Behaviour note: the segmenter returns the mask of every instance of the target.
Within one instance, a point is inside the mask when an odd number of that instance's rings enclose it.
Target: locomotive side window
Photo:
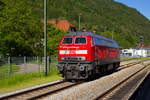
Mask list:
[[[94,44],[94,37],[91,37],[91,46],[95,45]]]
[[[73,38],[64,38],[62,42],[62,44],[72,44]]]
[[[84,37],[76,37],[75,42],[75,44],[86,44],[86,38]]]

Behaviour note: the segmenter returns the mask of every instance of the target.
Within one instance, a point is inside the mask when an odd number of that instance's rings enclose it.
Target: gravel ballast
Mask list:
[[[135,73],[144,67],[144,65],[140,64],[136,65],[135,65],[131,67],[127,68],[109,75],[101,77],[101,78],[94,81],[88,82],[80,85],[63,91],[56,94],[54,94],[48,97],[48,96],[44,98],[41,99],[46,100],[91,100],[95,98],[106,91],[114,86],[118,83],[125,79],[134,73]]]

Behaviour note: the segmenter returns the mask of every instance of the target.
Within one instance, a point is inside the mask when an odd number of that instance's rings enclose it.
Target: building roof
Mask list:
[[[48,23],[51,23],[55,25],[56,27],[65,31],[68,31],[70,27],[76,28],[75,27],[75,26],[70,23],[66,20],[56,20],[58,21],[54,20],[50,20],[52,21],[48,21]]]

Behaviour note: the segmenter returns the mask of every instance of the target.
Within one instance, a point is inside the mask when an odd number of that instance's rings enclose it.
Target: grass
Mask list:
[[[58,75],[58,72],[56,66],[56,61],[52,61],[54,62],[50,63],[50,72],[48,72],[48,76],[46,77],[45,77],[43,72],[39,73],[33,72],[35,73],[31,73],[23,74],[25,73],[20,74],[14,73],[19,70],[19,67],[13,64],[11,64],[10,69],[10,75],[8,78],[8,64],[7,64],[0,66],[0,94],[6,93],[8,92],[15,91],[17,90],[26,88],[37,85],[50,82],[52,81],[56,81],[57,80],[62,79],[61,75]],[[35,63],[36,65],[36,61],[33,60],[28,63]],[[42,64],[40,61],[39,64]]]
[[[5,65],[0,66],[0,79],[5,78],[3,77],[8,77],[8,64],[3,64]],[[12,74],[19,70],[19,69],[16,65],[12,64],[10,66],[10,74]]]
[[[13,75],[7,78],[0,80],[0,91],[1,95],[3,93],[14,91],[20,89],[26,88],[37,85],[53,81],[55,81],[63,78],[61,76],[56,73],[58,73],[56,70],[52,72],[49,72],[47,77],[45,77],[43,73],[35,73],[23,74]]]
[[[150,57],[141,57],[141,59],[150,59]],[[140,58],[139,57],[139,59],[140,59]]]
[[[12,74],[11,76],[4,79],[1,79],[0,82],[0,94],[1,94],[17,90],[30,87],[33,86],[45,83],[58,80],[63,78],[61,76],[57,74],[59,72],[54,68],[56,67],[49,67],[54,71],[49,72],[47,77],[44,76],[44,73],[34,73],[22,74],[18,74],[14,75]],[[6,69],[8,72],[8,68],[7,65],[4,65],[0,67],[0,72],[4,72]],[[138,59],[134,57],[135,58],[124,58],[120,60],[124,60],[136,59]],[[56,66],[56,62],[54,62],[49,65],[51,66]],[[18,67],[14,65],[11,65],[11,68],[14,69]],[[150,57],[143,57],[140,59],[150,59]],[[14,73],[12,69],[12,72],[10,73]],[[17,70],[19,69],[15,69]]]
[[[129,58],[122,58],[119,60],[123,61],[126,60],[139,59],[150,59],[150,57],[140,57],[142,58],[138,57],[131,57]]]
[[[138,59],[138,57],[131,57],[129,58],[121,58],[120,60],[122,61],[127,60]]]

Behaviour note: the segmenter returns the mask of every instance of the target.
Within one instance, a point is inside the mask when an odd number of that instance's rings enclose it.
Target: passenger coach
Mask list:
[[[87,32],[75,32],[67,34],[66,35],[62,37],[61,41],[58,48],[58,68],[60,72],[65,79],[87,79],[93,77],[95,77],[95,75],[104,73],[104,72],[116,69],[119,66],[120,62],[119,47],[117,43],[114,40],[106,38],[107,37],[100,36],[93,33]]]

